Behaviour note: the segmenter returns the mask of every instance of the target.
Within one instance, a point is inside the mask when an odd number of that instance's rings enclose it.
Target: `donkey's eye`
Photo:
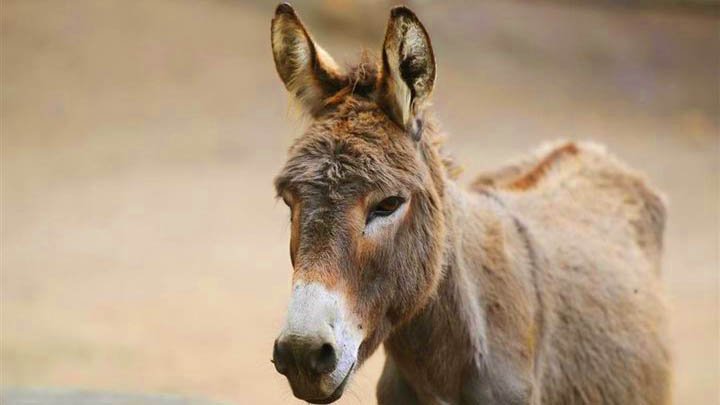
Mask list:
[[[369,212],[368,217],[366,222],[369,222],[373,219],[377,217],[385,217],[390,215],[394,212],[405,202],[404,198],[396,196],[392,196],[385,199],[381,201]]]

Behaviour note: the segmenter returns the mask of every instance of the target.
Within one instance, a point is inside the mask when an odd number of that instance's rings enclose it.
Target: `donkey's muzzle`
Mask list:
[[[310,339],[293,336],[287,336],[276,340],[274,345],[273,354],[273,361],[278,372],[284,375],[288,375],[288,373],[301,373],[313,375],[318,375],[331,373],[336,369],[338,362],[337,350],[334,343],[320,338]]]
[[[297,398],[313,403],[330,403],[340,398],[355,368],[359,347],[363,339],[361,328],[357,327],[360,323],[348,309],[343,295],[316,282],[308,283],[296,280],[290,301],[285,326],[273,346],[273,362],[278,372],[286,376],[294,394]]]

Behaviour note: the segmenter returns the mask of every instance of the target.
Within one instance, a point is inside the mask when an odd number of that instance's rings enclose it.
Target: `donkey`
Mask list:
[[[442,150],[442,135],[428,107],[436,76],[435,58],[427,31],[409,8],[397,7],[391,11],[380,60],[365,57],[357,66],[342,69],[311,37],[291,6],[278,5],[271,26],[273,56],[280,79],[310,118],[307,129],[291,146],[286,164],[275,181],[278,196],[291,208],[290,256],[293,268],[292,291],[286,323],[273,347],[273,361],[277,371],[287,377],[295,397],[313,403],[330,403],[339,399],[355,372],[382,342],[387,356],[376,394],[379,404],[664,404],[669,402],[670,370],[659,269],[665,214],[664,200],[636,173],[594,144],[566,142],[545,147],[521,161],[478,177],[469,188],[456,184],[456,167]]]

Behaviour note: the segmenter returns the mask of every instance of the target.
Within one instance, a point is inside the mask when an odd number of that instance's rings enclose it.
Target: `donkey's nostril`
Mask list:
[[[273,353],[273,362],[277,371],[281,374],[285,375],[288,370],[288,364],[291,359],[292,354],[286,344],[280,344],[277,339],[274,344]]]
[[[328,343],[322,345],[311,354],[309,364],[311,370],[319,374],[325,374],[334,371],[337,365],[338,360],[334,346]]]

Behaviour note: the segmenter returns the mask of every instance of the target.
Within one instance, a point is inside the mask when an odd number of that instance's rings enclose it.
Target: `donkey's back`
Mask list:
[[[665,202],[659,193],[648,185],[642,175],[627,166],[608,153],[602,146],[587,142],[579,143],[567,142],[543,146],[533,155],[494,172],[481,174],[473,184],[474,189],[493,188],[528,221],[536,223],[543,231],[552,232],[561,231],[563,240],[556,240],[563,245],[578,243],[581,250],[587,250],[586,244],[601,243],[611,250],[605,254],[616,254],[632,255],[628,259],[648,261],[649,266],[633,263],[631,271],[640,271],[647,267],[658,272],[665,222]],[[592,256],[597,256],[601,252],[595,251]]]
[[[587,143],[565,143],[543,148],[531,157],[497,171],[479,176],[472,187],[477,190],[492,190],[526,225],[537,247],[543,271],[539,288],[543,306],[544,330],[536,367],[540,381],[542,404],[600,403],[635,404],[660,404],[668,398],[669,359],[664,338],[663,303],[659,278],[659,270],[666,206],[658,193],[648,186],[642,177],[596,145]]]

